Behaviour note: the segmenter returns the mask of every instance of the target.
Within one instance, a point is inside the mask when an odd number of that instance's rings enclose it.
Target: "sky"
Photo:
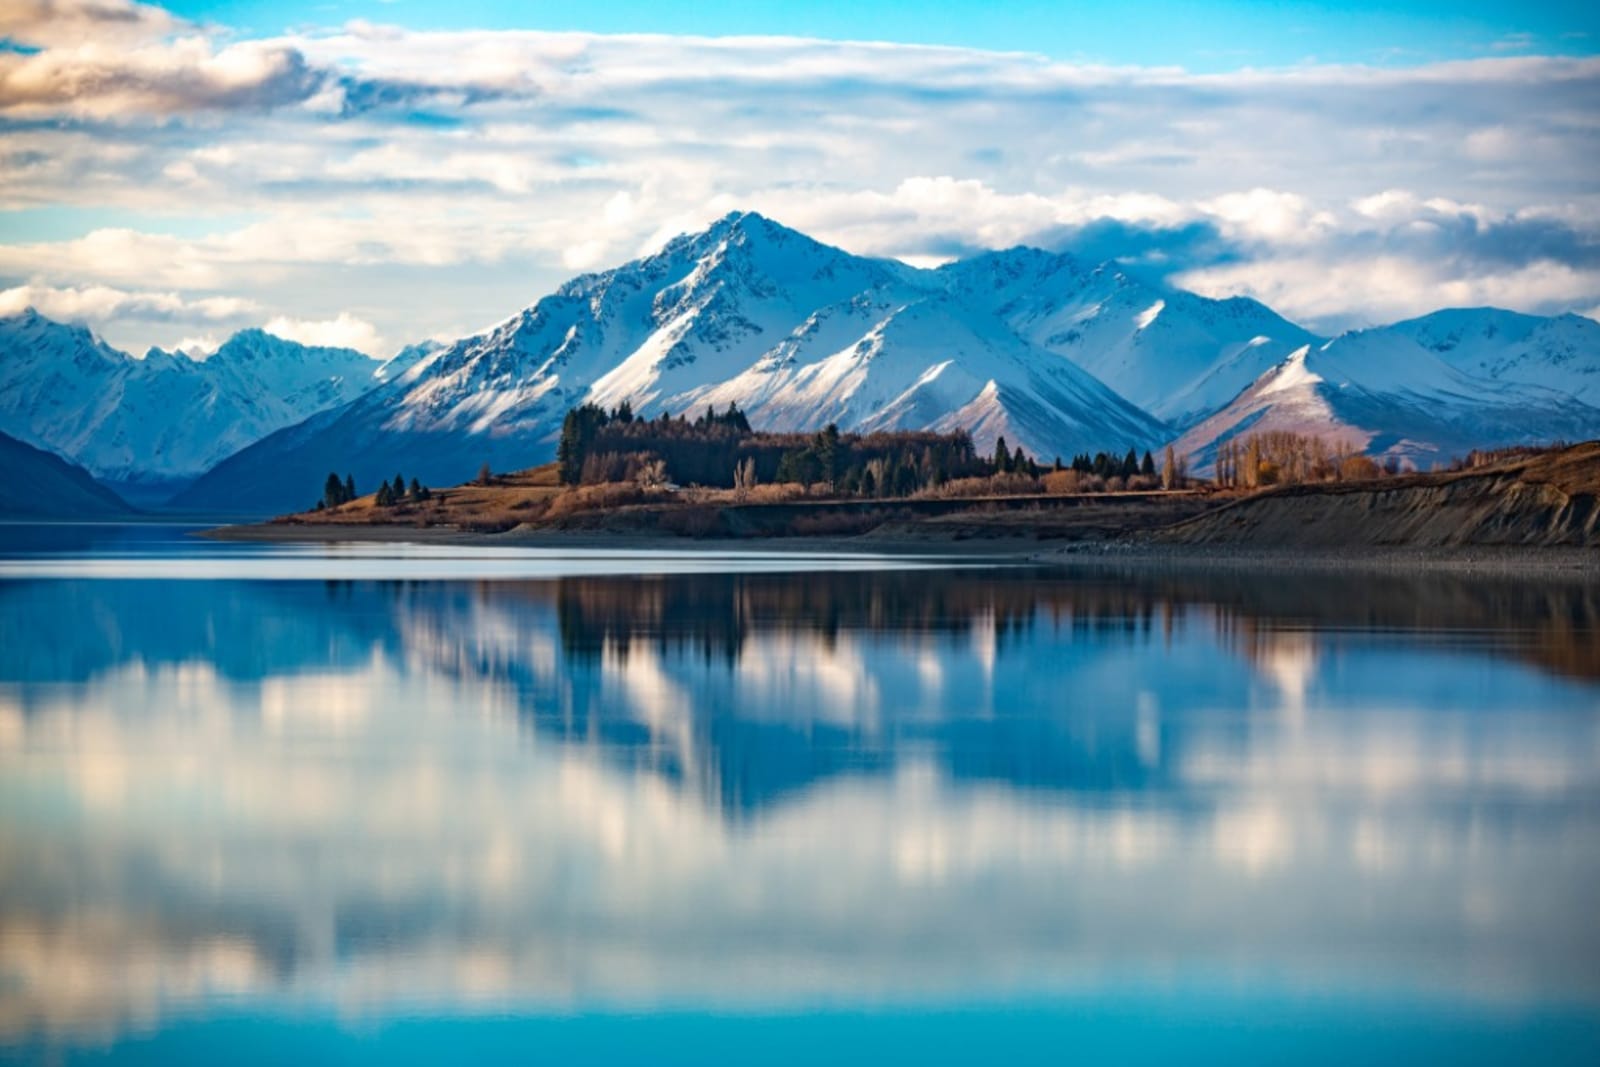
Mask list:
[[[0,21],[0,314],[32,305],[138,353],[152,344],[203,353],[243,326],[387,356],[408,342],[462,336],[513,314],[576,273],[615,266],[734,209],[752,209],[851,251],[932,265],[976,250],[1026,244],[1111,259],[1206,296],[1248,295],[1325,334],[1453,307],[1491,304],[1542,314],[1600,311],[1600,13],[1583,4],[1300,2],[951,3],[865,2],[421,2],[6,0]]]

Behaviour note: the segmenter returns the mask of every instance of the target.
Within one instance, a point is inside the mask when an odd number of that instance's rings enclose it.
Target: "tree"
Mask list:
[[[484,462],[479,469],[477,476],[476,481],[479,486],[488,486],[492,478],[492,471],[488,462]]]
[[[876,497],[878,488],[876,478],[870,465],[862,472],[860,480],[860,493],[866,497]]]
[[[396,503],[400,502],[406,497],[406,485],[402,476],[398,472],[391,484],[391,500]]]
[[[1119,473],[1125,478],[1134,476],[1139,470],[1139,459],[1134,449],[1130,447],[1122,462]]]
[[[566,485],[576,485],[580,483],[583,466],[596,433],[612,421],[604,409],[594,404],[584,404],[569,410],[564,418],[557,451],[560,481]]]
[[[1156,471],[1151,453],[1147,449],[1143,456],[1140,468],[1140,473],[1147,477],[1155,477]]]
[[[836,424],[830,423],[816,437],[814,447],[817,457],[821,480],[826,482],[830,490],[834,488],[841,465],[841,458],[839,446],[840,434]]]
[[[1162,475],[1162,488],[1169,490],[1176,488],[1178,479],[1177,463],[1173,446],[1169,444],[1165,447]]]
[[[344,485],[344,500],[347,502],[357,500],[357,494],[355,485],[352,474],[347,473]]]
[[[1001,434],[997,439],[993,461],[996,473],[1007,473],[1010,468],[1010,454],[1005,437]]]
[[[376,494],[376,505],[380,507],[386,507],[390,506],[394,503],[391,485],[386,482],[381,482]]]
[[[1010,470],[1017,473],[1024,473],[1026,472],[1030,462],[1024,453],[1022,446],[1018,445],[1012,457]]]
[[[425,499],[423,495],[424,491],[418,479],[413,477],[410,483],[408,496],[414,502],[419,502]]]
[[[330,472],[325,482],[321,503],[328,508],[336,508],[346,501],[344,484],[339,478],[336,473]]]

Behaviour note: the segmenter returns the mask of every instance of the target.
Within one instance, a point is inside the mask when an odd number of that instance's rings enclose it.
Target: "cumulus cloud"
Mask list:
[[[86,2],[82,33],[47,40],[33,29],[40,52],[0,56],[0,110],[15,120],[0,151],[0,208],[85,206],[216,218],[200,238],[105,224],[52,240],[0,244],[0,283],[234,292],[307,321],[334,321],[347,310],[394,339],[457,334],[502,317],[578,272],[618,263],[734,208],[754,208],[853,251],[929,264],[984,248],[1029,243],[1127,261],[1209,290],[1275,295],[1283,310],[1325,330],[1431,309],[1453,293],[1542,313],[1600,304],[1594,252],[1600,205],[1592,170],[1593,102],[1600,94],[1600,59],[1515,56],[1405,68],[1320,66],[1201,75],[1176,70],[1088,67],[1031,55],[786,38],[711,38],[488,31],[425,33],[364,23],[264,40],[235,40],[135,4]]]
[[[115,319],[133,319],[145,322],[240,322],[261,310],[254,301],[237,297],[206,297],[189,299],[175,292],[127,291],[101,285],[81,287],[57,287],[29,284],[0,290],[0,314],[14,314],[30,307],[49,317],[69,321],[85,321],[96,324]]]
[[[25,45],[39,47],[76,43],[88,39],[132,41],[163,36],[179,30],[186,24],[160,7],[130,0],[9,0],[0,11],[0,35]]]
[[[304,101],[320,87],[323,78],[294,47],[266,42],[243,42],[218,49],[209,34],[155,6],[119,0],[19,0],[0,13],[0,34],[28,47],[0,53],[0,114],[23,118],[63,114],[101,119],[235,108],[265,109]]]
[[[278,316],[268,321],[264,327],[265,331],[279,337],[307,345],[352,348],[370,355],[388,354],[381,336],[372,324],[342,311],[335,319],[311,321]]]

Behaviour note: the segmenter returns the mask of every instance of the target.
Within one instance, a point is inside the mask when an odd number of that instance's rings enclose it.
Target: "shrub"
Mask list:
[[[546,517],[554,518],[586,511],[615,508],[635,504],[640,504],[662,498],[663,493],[650,491],[636,484],[628,483],[608,483],[597,485],[576,487],[551,498],[545,513]]]

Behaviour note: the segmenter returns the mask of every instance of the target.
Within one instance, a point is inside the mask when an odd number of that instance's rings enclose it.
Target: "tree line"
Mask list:
[[[560,481],[570,486],[626,481],[665,482],[714,488],[749,489],[759,484],[782,483],[825,486],[828,491],[846,496],[898,497],[960,478],[977,477],[1015,469],[1038,469],[1020,448],[1001,459],[1002,441],[993,460],[980,456],[966,432],[944,434],[927,431],[844,433],[832,424],[813,434],[757,432],[735,403],[720,411],[711,407],[694,419],[664,414],[654,419],[639,419],[625,403],[610,411],[590,403],[567,412],[557,450]]]
[[[403,503],[417,503],[432,499],[432,491],[413,476],[409,483],[398,472],[392,482],[381,482],[376,494],[376,506],[388,507]],[[322,496],[316,501],[313,511],[336,508],[356,500],[358,496],[353,476],[347,473],[342,481],[336,472],[330,472],[325,481]]]
[[[1067,469],[1082,474],[1092,474],[1103,478],[1120,477],[1125,479],[1137,476],[1156,477],[1157,471],[1153,456],[1147,449],[1140,459],[1135,450],[1131,448],[1120,458],[1113,452],[1097,452],[1092,457],[1087,453],[1074,455]],[[1062,469],[1058,458],[1056,470]]]
[[[1329,481],[1359,481],[1400,473],[1400,461],[1394,456],[1387,457],[1382,465],[1349,442],[1284,431],[1265,431],[1222,442],[1217,451],[1215,480],[1220,487],[1254,489],[1274,485]]]

